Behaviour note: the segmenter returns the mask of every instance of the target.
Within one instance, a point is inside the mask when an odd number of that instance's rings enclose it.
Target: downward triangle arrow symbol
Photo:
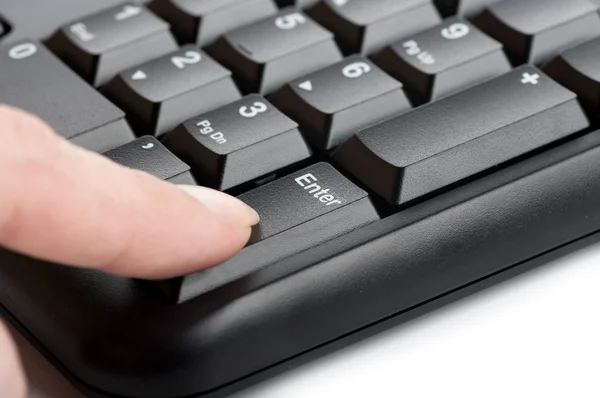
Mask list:
[[[132,79],[135,80],[143,80],[147,78],[147,77],[146,73],[141,70],[138,70],[132,75]]]
[[[299,84],[299,86],[298,87],[306,91],[311,91],[313,90],[313,86],[311,81],[309,80]]]

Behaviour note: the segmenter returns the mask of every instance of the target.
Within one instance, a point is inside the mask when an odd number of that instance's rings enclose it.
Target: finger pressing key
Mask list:
[[[246,243],[250,235],[251,225],[258,222],[257,213],[238,200],[218,192],[198,187],[180,189],[149,174],[121,166],[102,156],[78,148],[59,138],[41,121],[20,111],[3,107],[0,111],[1,132],[3,144],[0,148],[0,181],[4,182],[0,200],[0,245],[12,250],[53,262],[98,269],[122,275],[143,278],[161,278],[180,275],[221,263],[239,251]]]

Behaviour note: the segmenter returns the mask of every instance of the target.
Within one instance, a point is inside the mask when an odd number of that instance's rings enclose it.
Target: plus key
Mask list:
[[[522,74],[522,76],[521,83],[526,85],[527,84],[536,85],[539,83],[540,75],[536,73],[531,74],[531,73],[526,72]]]

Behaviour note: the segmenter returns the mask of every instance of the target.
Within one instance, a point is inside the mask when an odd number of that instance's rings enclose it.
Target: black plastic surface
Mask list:
[[[152,292],[134,281],[93,272],[50,266],[4,251],[0,255],[0,301],[7,312],[42,344],[46,352],[86,386],[115,395],[143,397],[177,397],[213,393],[217,396],[220,388],[316,348],[409,309],[597,232],[600,228],[600,132],[595,132],[572,141],[320,246],[282,261],[281,266],[298,270],[289,276],[273,280],[254,291],[239,285],[215,291],[181,305],[167,305]]]

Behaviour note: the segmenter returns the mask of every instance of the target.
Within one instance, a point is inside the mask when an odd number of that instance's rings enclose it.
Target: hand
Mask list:
[[[0,246],[38,258],[67,265],[91,268],[125,276],[151,279],[172,277],[216,265],[237,253],[248,241],[252,226],[258,222],[258,214],[240,201],[222,193],[201,187],[175,186],[147,174],[122,167],[101,156],[76,147],[59,137],[39,119],[15,109],[0,106],[0,179],[2,186],[0,197]],[[0,398],[24,397],[26,386],[17,354],[4,327],[0,323]]]

